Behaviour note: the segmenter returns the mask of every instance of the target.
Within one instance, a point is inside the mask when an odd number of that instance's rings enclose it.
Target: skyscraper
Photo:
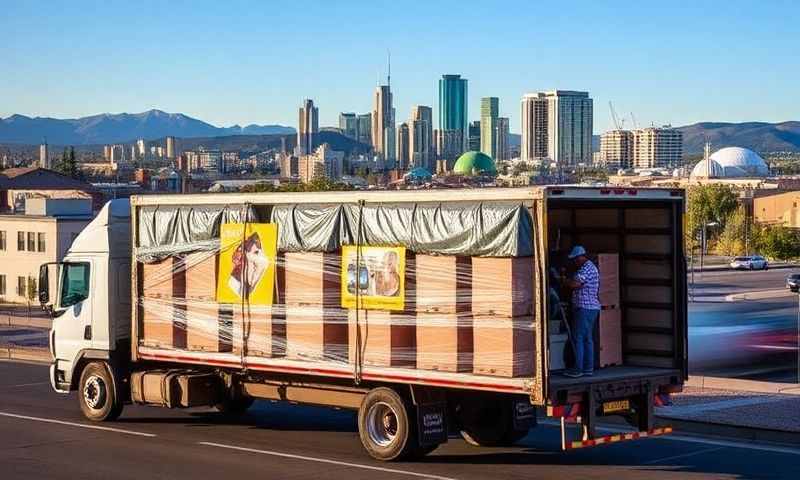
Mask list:
[[[509,119],[506,117],[498,117],[496,120],[496,125],[495,144],[494,148],[496,157],[493,159],[498,160],[507,160],[510,158],[508,141],[509,135]]]
[[[499,99],[496,97],[485,97],[481,99],[480,139],[480,151],[485,154],[496,160],[498,159],[498,154],[496,150],[497,144],[497,121],[499,114]]]
[[[298,135],[297,145],[299,154],[309,154],[313,151],[317,135],[319,131],[318,118],[318,108],[314,106],[313,100],[309,99],[305,99],[302,106],[299,110]]]
[[[432,114],[432,108],[428,106],[416,105],[412,107],[409,123],[409,145],[410,165],[414,167],[422,167],[428,170],[429,172],[434,173],[433,153],[433,137]]]
[[[396,152],[397,168],[404,170],[408,169],[410,165],[410,152],[409,129],[408,124],[404,122],[397,127],[396,142]]]
[[[349,138],[356,140],[358,139],[358,120],[355,113],[343,113],[345,112],[339,114],[339,127],[342,132],[342,134]]]
[[[593,103],[587,92],[556,90],[547,92],[525,95],[522,100],[522,159],[527,161],[548,158],[562,165],[575,165],[579,163],[591,163],[592,156]],[[546,146],[542,143],[546,138]]]
[[[474,121],[469,123],[468,132],[468,151],[480,151],[481,147],[482,139],[482,126],[480,121]]]
[[[372,145],[372,117],[371,113],[367,113],[358,115],[357,120],[357,140],[361,143],[368,145]]]
[[[681,131],[668,127],[659,128],[655,127],[650,127],[634,131],[633,160],[634,168],[673,168],[682,165],[682,145],[683,135]]]
[[[167,136],[166,139],[166,155],[167,159],[171,159],[171,160],[175,158],[175,138],[172,136]]]
[[[453,144],[449,142],[437,142],[437,153],[440,157],[448,159],[455,158],[466,150],[468,145],[467,80],[458,75],[445,74],[439,81],[439,101],[438,110],[439,118],[438,129],[440,133],[438,137],[443,139],[447,138],[456,141],[461,141]],[[454,150],[449,150],[444,147],[450,147]],[[460,148],[455,148],[458,144]]]
[[[46,143],[41,144],[39,150],[39,168],[49,169],[51,168],[49,154],[48,144]]]
[[[394,144],[393,140],[395,127],[394,118],[394,112],[390,84],[376,86],[374,97],[372,117],[372,144],[376,154],[380,155],[385,160],[393,160],[394,156]]]

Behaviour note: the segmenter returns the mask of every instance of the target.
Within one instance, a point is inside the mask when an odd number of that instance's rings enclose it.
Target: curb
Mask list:
[[[15,361],[21,361],[48,364],[52,363],[52,358],[49,349],[46,347],[0,347],[0,360]]]
[[[767,429],[758,427],[733,425],[710,422],[706,422],[678,419],[656,415],[655,417],[673,426],[673,434],[689,433],[699,436],[721,438],[726,438],[793,445],[800,445],[800,433],[792,431]]]
[[[792,383],[784,383],[737,379],[720,377],[698,376],[690,376],[683,386],[685,386],[703,389],[732,390],[736,391],[771,394],[794,395],[800,395],[800,385]]]

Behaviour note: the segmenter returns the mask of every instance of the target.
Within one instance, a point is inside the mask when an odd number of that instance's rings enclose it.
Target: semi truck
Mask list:
[[[681,390],[687,375],[687,291],[683,240],[684,190],[565,186],[544,187],[379,191],[142,195],[109,202],[76,238],[61,262],[41,265],[39,301],[52,314],[50,383],[57,393],[77,391],[80,409],[89,421],[114,421],[128,403],[177,408],[211,406],[228,415],[243,414],[256,398],[356,410],[360,440],[369,456],[384,461],[414,458],[431,452],[455,433],[476,446],[507,446],[522,439],[543,415],[560,423],[562,449],[567,450],[670,433],[670,426],[656,426],[653,409]],[[557,320],[551,312],[569,310],[567,299],[553,294],[566,253],[574,245],[582,245],[590,254],[612,254],[618,269],[614,287],[618,290],[617,360],[587,376],[573,379],[562,374],[565,353],[555,349],[554,337],[570,333],[568,314]],[[462,259],[512,259],[512,284],[502,286],[529,302],[524,319],[505,330],[509,320],[452,313],[453,323],[434,323],[443,346],[430,348],[422,321],[432,313],[404,313],[443,293],[424,291],[422,271],[414,281],[409,274],[425,255],[437,262],[456,257],[456,302],[460,302]],[[304,254],[328,257],[322,272],[304,272],[324,278],[310,287],[293,287],[287,265]],[[632,427],[616,435],[598,435],[597,422],[612,415],[623,419]],[[480,346],[491,334],[477,334],[481,321],[496,328],[504,350],[486,354]],[[191,290],[207,276],[208,299],[194,301]],[[293,339],[310,328],[319,333],[319,340],[304,336],[299,353]],[[441,282],[453,273],[444,267],[423,280]],[[477,368],[493,355],[510,368]],[[304,306],[289,307],[291,291],[306,295]],[[475,284],[466,300],[478,298],[486,289]],[[387,354],[370,358],[369,341]],[[372,247],[379,250],[383,263],[371,264]],[[327,349],[330,335],[336,336],[339,349]],[[385,292],[366,291],[371,280]],[[201,263],[209,267],[204,273],[191,270]],[[261,278],[271,278],[263,291],[259,291]],[[296,308],[310,313],[299,322]],[[404,331],[413,340],[399,346]],[[230,288],[241,296],[226,300]],[[210,305],[211,314],[194,313]],[[346,253],[356,260],[346,265]]]

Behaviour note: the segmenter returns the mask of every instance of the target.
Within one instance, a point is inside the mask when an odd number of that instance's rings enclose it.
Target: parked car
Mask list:
[[[731,261],[730,266],[732,269],[759,270],[768,270],[768,262],[763,256],[757,255],[749,256],[736,257]]]
[[[798,292],[800,289],[800,273],[794,273],[787,276],[786,281],[786,286],[790,291],[794,292]]]

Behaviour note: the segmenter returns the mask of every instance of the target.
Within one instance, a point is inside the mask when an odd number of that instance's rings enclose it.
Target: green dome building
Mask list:
[[[497,172],[494,162],[489,156],[481,152],[475,151],[470,151],[462,154],[456,162],[453,168],[453,173],[467,176],[480,175],[486,175],[495,176]]]

